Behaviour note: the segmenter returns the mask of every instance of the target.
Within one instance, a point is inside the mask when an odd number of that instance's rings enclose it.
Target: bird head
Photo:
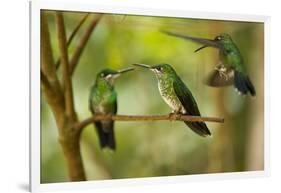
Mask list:
[[[124,69],[117,71],[109,69],[105,69],[98,73],[97,78],[97,80],[104,80],[110,83],[111,84],[113,84],[114,80],[120,76],[121,74],[134,70],[134,68],[127,68],[125,69]]]
[[[145,68],[150,70],[155,74],[157,78],[159,78],[170,75],[175,73],[174,69],[168,64],[160,64],[149,66],[151,65],[142,64],[134,63],[136,64],[132,64],[136,66]]]
[[[224,48],[225,45],[232,42],[231,36],[230,35],[226,33],[223,33],[219,35],[214,38],[213,40],[209,39],[201,39],[203,44],[204,42],[205,44],[199,48],[195,50],[195,52],[199,52],[198,51],[211,46],[211,47]]]
[[[215,41],[221,43],[221,44],[229,42],[232,42],[232,39],[230,35],[226,33],[222,33],[224,34],[221,34],[215,37],[214,40]]]

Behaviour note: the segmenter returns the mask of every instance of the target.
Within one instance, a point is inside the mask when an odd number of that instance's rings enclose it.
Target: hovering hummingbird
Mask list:
[[[170,32],[165,31],[163,32],[169,35],[174,36],[188,40],[204,45],[194,51],[197,52],[207,47],[213,47],[219,49],[220,63],[216,66],[214,71],[210,74],[206,81],[209,86],[218,87],[233,85],[240,94],[245,95],[249,93],[255,97],[256,93],[254,86],[245,71],[243,59],[241,53],[229,34],[224,33],[215,37],[213,40],[182,35]]]
[[[191,92],[180,78],[172,67],[168,64],[162,64],[151,66],[144,64],[134,64],[132,65],[143,67],[150,70],[154,72],[158,81],[158,87],[161,95],[164,100],[172,110],[172,113],[182,114],[186,115],[201,116],[196,102]],[[201,136],[207,136],[211,134],[208,128],[204,122],[187,122],[186,120],[185,124],[193,130],[193,131]]]
[[[106,114],[106,115],[110,114],[115,115],[117,112],[117,94],[114,88],[113,81],[123,73],[133,70],[135,68],[127,68],[127,69],[116,71],[109,69],[105,69],[98,73],[95,83],[92,87],[90,92],[89,101],[89,108],[93,115],[98,114]],[[100,143],[101,148],[108,147],[114,150],[116,146],[115,142],[114,133],[114,121],[110,120],[111,121],[99,121],[95,122],[95,125],[98,136]]]

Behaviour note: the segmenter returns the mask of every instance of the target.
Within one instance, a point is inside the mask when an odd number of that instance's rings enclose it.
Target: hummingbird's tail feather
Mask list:
[[[110,131],[110,132],[107,133],[107,145],[110,149],[115,150],[116,149],[115,136],[113,127]]]
[[[238,91],[240,93],[244,95],[245,95],[249,92],[252,96],[255,96],[256,94],[255,88],[254,87],[248,76],[243,74],[242,72],[236,71],[235,70],[234,81],[234,85],[235,87]]]
[[[108,123],[104,124],[101,122],[95,122],[96,130],[98,135],[99,141],[101,148],[109,147],[110,149],[115,150],[116,148],[115,139],[114,135],[113,122]]]
[[[199,135],[204,137],[209,136],[211,136],[211,132],[209,130],[207,126],[204,122],[185,122],[186,125],[193,131]]]
[[[107,147],[106,146],[106,144],[107,138],[104,132],[103,133],[102,124],[101,122],[95,122],[96,131],[99,139],[99,141],[101,148]]]

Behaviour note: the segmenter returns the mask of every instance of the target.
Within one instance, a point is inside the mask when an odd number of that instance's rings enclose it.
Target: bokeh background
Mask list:
[[[87,118],[92,115],[88,108],[88,99],[90,88],[94,84],[96,73],[105,68],[120,69],[125,68],[136,62],[149,64],[166,63],[171,64],[193,93],[203,116],[224,117],[226,123],[207,123],[213,135],[208,138],[203,138],[195,134],[184,124],[180,122],[161,121],[155,122],[116,122],[115,129],[117,148],[115,152],[100,149],[94,126],[90,125],[84,129],[81,138],[81,148],[83,160],[88,180],[112,179],[197,174],[260,170],[264,169],[264,58],[264,27],[262,23],[240,22],[192,19],[105,14],[104,14],[86,46],[73,78],[75,107],[80,120]],[[253,98],[249,96],[243,97],[238,95],[232,87],[218,88],[209,87],[203,84],[204,77],[218,64],[218,50],[211,48],[207,48],[197,53],[193,53],[200,45],[163,34],[160,30],[167,30],[198,37],[213,38],[220,33],[225,32],[230,34],[242,53],[247,71],[257,91],[257,96]],[[118,94],[118,113],[130,115],[167,114],[172,112],[159,95],[156,79],[151,72],[141,69],[123,75],[115,83]],[[41,183],[63,182],[68,180],[65,162],[61,148],[58,142],[58,131],[51,111],[42,94],[41,108]],[[67,33],[69,35],[86,13],[70,12],[64,12]],[[54,57],[58,58],[58,45],[53,11],[47,11]],[[69,48],[70,56],[77,45],[79,37],[79,32]],[[85,29],[86,23],[80,30]]]

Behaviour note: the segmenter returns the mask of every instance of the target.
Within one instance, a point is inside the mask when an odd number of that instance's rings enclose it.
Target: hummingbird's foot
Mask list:
[[[173,110],[173,112],[169,113],[169,119],[170,119],[176,114]]]
[[[182,114],[183,113],[179,112],[173,111],[173,112],[169,114],[169,119],[172,120],[178,120]]]

